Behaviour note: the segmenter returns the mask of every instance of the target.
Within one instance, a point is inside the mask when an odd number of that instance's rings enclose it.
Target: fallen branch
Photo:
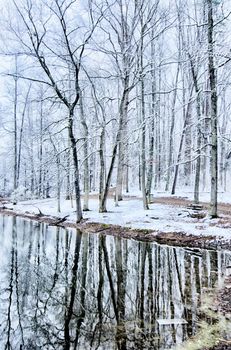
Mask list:
[[[54,222],[49,224],[49,226],[55,226],[59,225],[64,222],[66,221],[69,216],[70,215],[66,215],[65,217],[59,219]]]
[[[9,208],[4,205],[0,207],[0,210],[13,210],[13,208]]]
[[[45,216],[45,214],[43,214],[39,208],[35,206],[34,206],[39,212],[40,213],[36,214],[36,216],[41,217]]]

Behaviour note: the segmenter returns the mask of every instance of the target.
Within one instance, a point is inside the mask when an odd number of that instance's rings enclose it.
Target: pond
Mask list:
[[[230,252],[169,247],[152,243],[145,243],[108,236],[89,234],[82,234],[79,230],[63,229],[19,218],[0,216],[1,234],[0,259],[0,349],[56,349],[105,349],[109,350],[148,349],[170,349],[176,344],[180,343],[196,332],[198,327],[199,309],[204,291],[213,288],[221,282],[226,266],[230,265],[231,257]]]

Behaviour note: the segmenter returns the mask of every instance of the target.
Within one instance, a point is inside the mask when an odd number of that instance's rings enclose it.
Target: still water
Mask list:
[[[199,311],[202,295],[221,281],[227,265],[230,265],[231,257],[229,252],[222,252],[176,248],[150,243],[144,243],[107,236],[83,234],[79,231],[58,228],[18,218],[0,216],[1,243],[0,253],[0,349],[26,349],[30,350],[37,349],[105,349],[110,350],[147,349],[154,350],[170,349],[196,332],[198,325]],[[168,319],[184,319],[188,324],[159,324],[161,319],[163,323],[168,323]]]

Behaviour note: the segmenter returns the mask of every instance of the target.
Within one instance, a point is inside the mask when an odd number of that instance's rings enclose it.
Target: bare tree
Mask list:
[[[80,193],[80,184],[77,145],[77,141],[74,130],[74,119],[76,107],[80,98],[80,73],[82,60],[85,48],[88,43],[99,20],[94,21],[92,15],[90,27],[86,31],[83,39],[81,43],[75,40],[76,36],[76,26],[71,27],[69,23],[72,22],[69,16],[71,11],[77,11],[75,2],[66,0],[62,2],[55,0],[53,5],[45,4],[47,11],[45,18],[37,19],[32,1],[28,1],[25,8],[20,7],[15,3],[17,10],[20,15],[29,36],[29,43],[22,42],[33,56],[36,58],[43,71],[46,78],[43,82],[53,89],[58,101],[65,106],[68,112],[67,123],[68,134],[70,142],[74,167],[74,183],[76,202],[76,218],[78,223],[82,218],[82,213]],[[67,96],[66,91],[67,87],[65,78],[67,69],[71,69],[71,78],[73,82],[71,85],[71,94]],[[48,37],[50,33],[48,29],[49,25],[54,26],[53,20],[57,26],[57,38]],[[59,51],[54,48],[51,43],[54,40],[61,40],[63,50]],[[54,66],[54,59],[59,61],[61,68],[56,63],[56,69]]]
[[[212,0],[207,0],[208,20],[208,70],[209,78],[211,93],[210,97],[211,99],[211,203],[210,201],[211,208],[210,213],[212,217],[217,217],[217,201],[218,179],[218,157],[217,134],[217,102],[216,79],[214,61],[214,34],[213,11],[213,4]]]

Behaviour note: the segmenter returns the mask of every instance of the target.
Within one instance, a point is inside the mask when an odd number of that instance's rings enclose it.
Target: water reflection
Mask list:
[[[221,279],[226,266],[230,264],[231,258],[229,252],[183,249],[125,240],[117,238],[83,234],[79,231],[66,230],[11,217],[0,216],[1,234],[0,259],[0,349],[8,349],[112,349],[124,350],[131,349],[169,349],[176,343],[180,343],[196,332],[198,319],[198,310],[204,288],[213,288]],[[187,319],[187,324],[158,325],[157,319]]]

